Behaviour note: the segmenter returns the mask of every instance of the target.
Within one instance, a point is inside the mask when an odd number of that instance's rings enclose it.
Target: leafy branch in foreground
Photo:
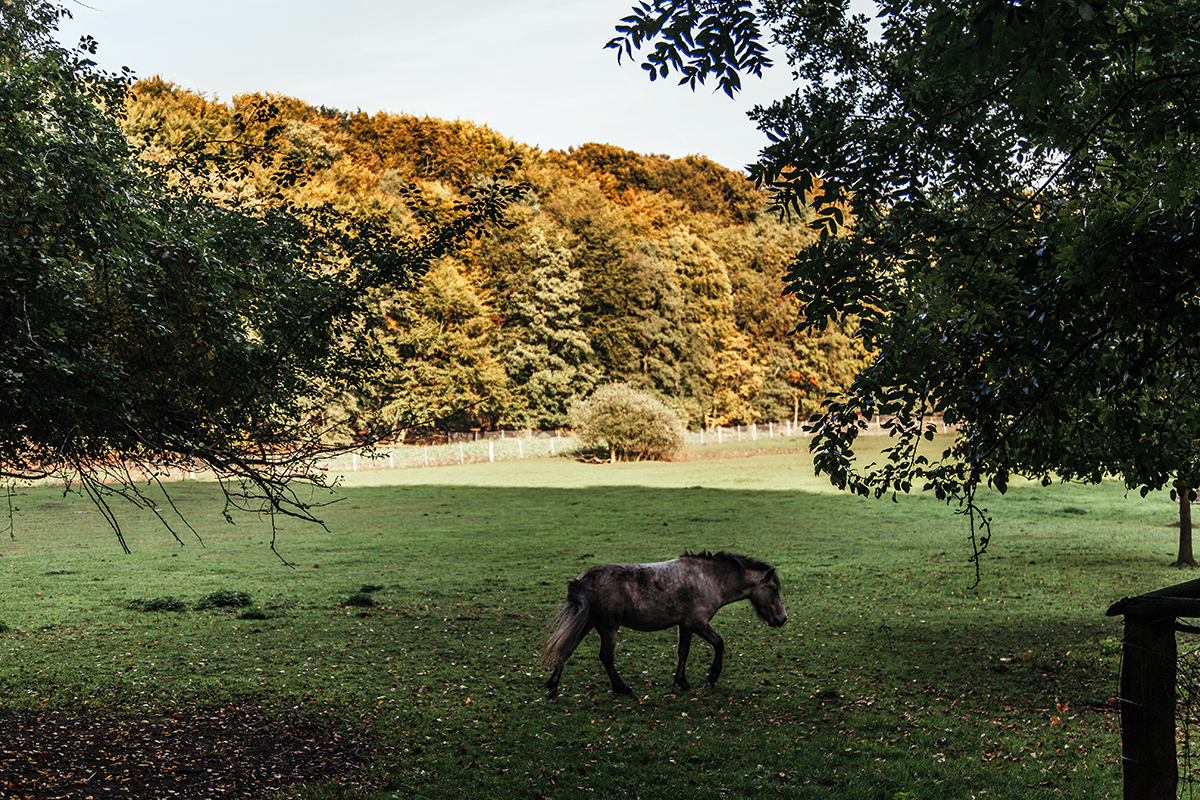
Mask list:
[[[876,497],[925,488],[961,505],[976,523],[986,523],[975,489],[989,484],[1003,491],[1013,475],[1095,482],[1113,474],[1143,493],[1168,488],[1185,499],[1200,487],[1200,396],[1197,392],[1200,210],[1200,3],[1169,0],[1106,3],[880,2],[877,35],[869,35],[870,20],[850,14],[845,0],[769,0],[758,11],[801,82],[795,93],[751,114],[770,141],[752,172],[786,210],[813,206],[824,237],[792,265],[792,287],[806,302],[807,326],[820,329],[833,319],[856,318],[865,343],[877,355],[844,396],[831,399],[815,422],[815,466],[841,488]],[[862,465],[855,461],[855,439],[864,419],[890,417],[894,444],[883,464]],[[917,449],[931,434],[925,419],[935,410],[958,427],[954,443],[939,454]],[[731,15],[721,29],[736,38],[742,29]],[[852,200],[855,224],[848,228],[842,204]],[[1180,563],[1192,561],[1190,545],[1181,541]],[[678,32],[659,44],[673,48]]]
[[[641,3],[615,27],[619,35],[609,41],[606,47],[617,51],[618,59],[632,56],[633,52],[657,38],[662,39],[646,57],[642,67],[651,79],[664,78],[674,71],[682,75],[680,82],[693,89],[710,77],[715,77],[719,88],[731,97],[741,88],[741,71],[761,77],[761,71],[772,64],[762,43],[756,17],[748,0],[711,0],[707,2],[654,0]]]
[[[19,481],[58,477],[94,498],[120,538],[120,525],[106,501],[119,495],[150,509],[172,527],[133,477],[154,481],[173,471],[208,468],[222,481],[230,509],[278,513],[310,520],[324,501],[298,487],[328,487],[318,461],[340,448],[330,445],[321,424],[325,398],[362,382],[378,366],[370,331],[351,323],[363,314],[366,293],[379,285],[405,285],[490,223],[499,222],[507,205],[526,190],[510,181],[513,165],[426,221],[420,234],[398,237],[383,222],[351,216],[328,205],[299,205],[277,190],[215,200],[205,189],[223,180],[282,187],[302,178],[290,163],[267,160],[271,138],[280,134],[269,105],[251,112],[232,141],[209,143],[182,158],[167,158],[132,146],[119,127],[129,78],[100,72],[87,57],[94,41],[70,51],[55,43],[52,33],[63,10],[40,0],[5,3],[0,82],[0,299],[5,347],[0,348],[0,478]]]

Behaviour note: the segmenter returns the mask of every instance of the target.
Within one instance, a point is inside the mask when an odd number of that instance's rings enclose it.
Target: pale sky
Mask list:
[[[637,61],[617,63],[615,51],[603,49],[619,19],[629,13],[634,0],[237,0],[68,0],[63,0],[74,16],[60,27],[60,41],[71,46],[85,33],[100,42],[96,62],[110,72],[127,65],[140,77],[156,76],[223,102],[247,92],[277,93],[345,111],[408,113],[486,124],[496,132],[542,149],[564,149],[590,142],[604,142],[638,152],[682,156],[699,153],[731,169],[744,169],[767,142],[745,114],[755,106],[780,98],[794,89],[787,65],[780,56],[762,80],[745,77],[743,91],[733,101],[710,85],[693,91],[671,79],[650,82]]]

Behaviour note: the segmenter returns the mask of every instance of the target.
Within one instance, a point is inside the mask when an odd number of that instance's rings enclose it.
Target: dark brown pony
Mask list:
[[[714,657],[706,678],[714,685],[722,670],[724,643],[709,622],[721,607],[747,598],[761,618],[774,628],[783,625],[788,617],[780,599],[781,582],[773,566],[753,558],[724,552],[686,553],[671,561],[646,564],[606,564],[593,567],[568,583],[566,602],[542,653],[545,660],[556,665],[546,685],[548,698],[556,698],[564,665],[588,632],[595,627],[601,638],[600,656],[615,694],[631,694],[630,688],[621,680],[614,667],[614,654],[617,632],[621,626],[643,631],[657,631],[678,625],[678,662],[673,684],[684,690],[691,689],[684,672],[693,633],[714,647]]]

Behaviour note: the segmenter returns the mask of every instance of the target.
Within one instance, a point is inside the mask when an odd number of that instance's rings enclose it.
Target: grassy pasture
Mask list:
[[[290,567],[269,551],[270,525],[262,519],[221,520],[217,489],[202,480],[171,485],[173,501],[202,538],[176,543],[153,519],[124,514],[128,556],[87,501],[48,486],[22,490],[14,513],[15,539],[0,542],[0,710],[54,707],[139,714],[241,702],[312,714],[366,744],[367,768],[339,783],[292,788],[297,797],[748,797],[847,798],[1118,797],[1120,751],[1116,707],[1119,621],[1102,616],[1111,601],[1186,579],[1172,568],[1175,511],[1164,497],[1127,497],[1121,487],[1016,487],[990,503],[996,533],[980,587],[972,589],[964,521],[928,496],[876,502],[840,494],[812,475],[809,458],[784,440],[705,447],[684,463],[592,465],[561,458],[352,474],[326,514],[328,531],[284,521],[277,542]],[[657,560],[700,548],[740,551],[773,562],[782,573],[789,623],[771,631],[743,604],[725,608],[713,623],[727,641],[725,674],[714,689],[702,682],[711,650],[694,644],[688,671],[697,690],[673,693],[674,633],[624,633],[617,666],[636,693],[633,699],[611,697],[592,636],[567,667],[559,700],[545,700],[537,650],[570,578],[596,562]],[[243,609],[193,610],[201,596],[226,589],[248,592],[261,619],[243,618]],[[130,600],[167,596],[187,602],[184,613],[128,610]],[[374,606],[343,605],[366,589]]]

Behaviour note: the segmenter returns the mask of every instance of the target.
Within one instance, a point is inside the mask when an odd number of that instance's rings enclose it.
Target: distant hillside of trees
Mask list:
[[[261,146],[279,170],[250,169],[205,187],[214,196],[269,203],[280,194],[304,203],[325,204],[384,223],[395,231],[413,231],[517,157],[514,179],[531,187],[523,202],[509,212],[507,226],[491,231],[410,284],[393,286],[373,296],[370,316],[359,320],[387,355],[386,368],[325,412],[329,420],[361,425],[382,415],[398,425],[452,428],[553,427],[565,425],[571,400],[587,396],[600,384],[620,381],[659,393],[692,427],[806,418],[825,394],[847,385],[865,356],[845,329],[832,325],[820,334],[796,334],[802,302],[785,291],[786,266],[814,234],[799,222],[783,223],[765,211],[766,199],[746,178],[697,155],[679,159],[633,153],[608,144],[588,144],[567,152],[539,150],[472,123],[382,113],[371,115],[317,108],[285,96],[243,95],[223,104],[155,78],[136,83],[128,101],[125,129],[151,159],[202,158],[232,144]]]

